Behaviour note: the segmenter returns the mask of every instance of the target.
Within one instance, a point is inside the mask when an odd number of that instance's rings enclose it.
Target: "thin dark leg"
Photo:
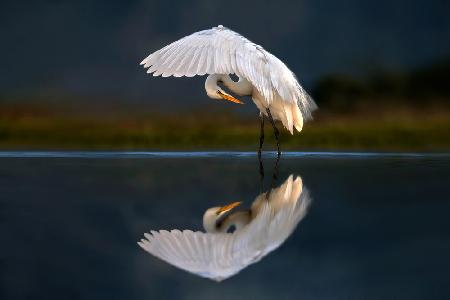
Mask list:
[[[264,169],[263,162],[260,156],[259,157],[259,165],[260,181],[260,193],[264,192],[263,191],[264,185],[264,173],[265,173]]]
[[[260,113],[260,143],[258,153],[259,159],[261,156],[262,149],[264,142],[264,117],[263,113]]]
[[[280,156],[278,155],[276,160],[275,163],[273,170],[273,174],[271,179],[270,188],[268,192],[266,194],[266,199],[269,199],[269,197],[272,191],[275,187],[275,184],[278,178],[279,168]]]
[[[278,158],[281,154],[279,142],[279,132],[276,126],[272,116],[269,108],[266,109],[266,110],[270,121],[272,125],[274,132],[275,137],[277,146],[278,156]]]
[[[272,179],[271,184],[271,186],[272,190],[275,186],[275,182],[277,181],[278,177],[279,169],[280,155],[278,155],[274,166]]]
[[[264,169],[261,155],[262,149],[262,147],[264,143],[264,116],[261,112],[260,114],[260,121],[261,119],[260,126],[260,144],[258,152],[259,168],[260,175],[260,179],[261,191],[263,187],[264,177]]]

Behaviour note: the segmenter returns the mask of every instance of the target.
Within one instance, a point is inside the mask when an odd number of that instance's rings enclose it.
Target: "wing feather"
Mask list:
[[[167,231],[162,231],[149,234],[144,234],[146,238],[137,243],[148,252],[177,267],[198,275],[204,277],[219,281],[235,274],[248,265],[247,261],[252,260],[244,258],[253,255],[253,251],[244,245],[240,239],[228,233],[211,234],[207,233],[186,231],[181,232]],[[235,249],[239,249],[238,253]]]
[[[283,62],[260,46],[250,41],[236,32],[222,26],[218,26],[208,30],[199,31],[172,43],[146,57],[141,63],[145,68],[149,68],[147,72],[157,76],[162,75],[163,77],[174,76],[179,77],[184,76],[191,77],[196,75],[215,74],[236,74],[245,78],[252,83],[269,105],[275,98],[288,102],[297,104],[306,120],[311,118],[311,112],[317,108],[315,103],[298,82],[295,76]]]

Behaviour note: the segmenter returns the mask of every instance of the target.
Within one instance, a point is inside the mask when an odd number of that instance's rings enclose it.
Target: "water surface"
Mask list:
[[[261,186],[257,157],[254,153],[203,152],[199,153],[115,152],[0,152],[0,232],[2,239],[0,250],[0,299],[294,299],[441,299],[450,294],[450,156],[446,154],[385,153],[286,153],[280,161],[278,179],[272,184],[272,170],[275,161],[271,152],[264,157],[265,179]],[[259,193],[284,182],[290,175],[300,176],[312,199],[308,213],[285,243],[258,262],[220,283],[199,277],[178,269],[146,253],[136,243],[148,230],[179,229],[203,230],[201,217],[208,207],[239,201],[249,206]]]

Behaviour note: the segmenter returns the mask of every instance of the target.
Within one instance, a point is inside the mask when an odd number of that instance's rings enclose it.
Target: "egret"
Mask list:
[[[300,132],[303,127],[303,122],[312,118],[312,113],[317,107],[313,100],[298,82],[295,75],[282,61],[259,45],[255,44],[239,34],[223,26],[219,25],[210,29],[197,32],[178,40],[147,56],[141,63],[147,71],[155,76],[167,77],[171,76],[180,77],[185,76],[190,77],[209,74],[206,79],[205,84],[206,93],[211,99],[225,100],[241,104],[244,103],[225,91],[222,86],[238,96],[250,96],[260,112],[260,143],[258,152],[260,156],[264,140],[264,117],[268,118],[273,128],[277,145],[278,155],[280,155],[279,132],[275,124],[275,120],[281,121],[284,127],[293,135],[294,129]],[[234,80],[229,76],[235,74],[239,80]]]
[[[220,207],[214,207],[207,209],[203,216],[203,225],[206,232],[186,230],[181,231],[176,229],[170,231],[162,230],[144,234],[145,237],[138,244],[149,253],[179,268],[197,275],[217,281],[221,281],[236,274],[249,265],[258,262],[266,255],[280,246],[291,234],[306,214],[310,201],[309,193],[303,186],[301,177],[290,176],[282,185],[258,196],[254,201],[250,209],[239,211],[231,211],[241,203],[236,202]]]

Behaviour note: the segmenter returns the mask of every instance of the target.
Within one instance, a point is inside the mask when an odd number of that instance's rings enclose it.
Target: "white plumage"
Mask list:
[[[295,76],[282,61],[261,47],[235,32],[220,25],[211,29],[197,32],[178,40],[151,54],[140,63],[155,76],[161,75],[165,77],[172,76],[178,77],[210,74],[216,83],[221,83],[233,92],[242,96],[251,96],[253,100],[262,113],[267,116],[267,109],[270,109],[272,115],[275,120],[280,120],[292,134],[295,127],[300,132],[303,126],[303,120],[311,119],[311,113],[318,107],[298,82]],[[226,98],[219,94],[223,92],[227,96],[232,97],[226,93],[217,85],[209,86],[212,90],[205,86],[209,97],[217,99]],[[235,74],[240,78],[239,82],[234,82],[228,74]]]
[[[194,232],[190,230],[153,231],[145,236],[138,244],[151,254],[179,268],[203,277],[219,281],[234,275],[249,265],[258,261],[263,257],[280,246],[290,235],[304,216],[310,203],[309,191],[303,189],[301,177],[294,179],[292,174],[281,186],[258,196],[253,203],[251,209],[252,219],[248,224],[232,233],[214,233]]]

